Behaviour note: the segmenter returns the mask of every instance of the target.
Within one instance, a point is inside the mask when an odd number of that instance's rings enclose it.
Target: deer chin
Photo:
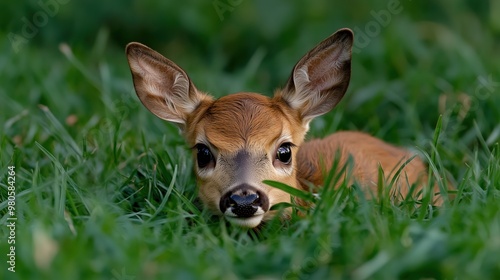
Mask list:
[[[254,228],[258,226],[262,221],[264,217],[264,215],[262,214],[258,214],[247,218],[241,218],[233,216],[224,215],[225,218],[232,224],[240,227],[247,228]]]

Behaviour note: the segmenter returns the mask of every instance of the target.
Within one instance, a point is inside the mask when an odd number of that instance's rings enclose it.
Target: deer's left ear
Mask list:
[[[277,92],[275,98],[284,100],[293,110],[298,111],[302,119],[303,124],[306,125],[315,117],[326,113],[333,109],[342,98],[346,91],[349,84],[351,68],[351,51],[353,43],[353,32],[349,29],[341,29],[320,43],[310,51],[296,64],[286,85],[282,90]]]

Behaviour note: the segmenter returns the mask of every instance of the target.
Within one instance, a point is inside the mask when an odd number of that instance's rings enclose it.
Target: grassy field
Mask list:
[[[0,6],[0,273],[0,279],[417,279],[500,279],[500,26],[498,1],[409,1],[296,1],[293,5],[286,1],[207,1],[194,5],[145,1],[59,1],[46,0],[43,5],[31,0],[16,5],[4,0]],[[422,152],[435,179],[445,176],[457,187],[455,200],[446,199],[442,208],[426,207],[415,201],[392,202],[386,197],[367,201],[356,187],[344,186],[337,190],[324,188],[321,201],[303,217],[294,217],[288,222],[273,221],[257,232],[235,228],[207,213],[197,200],[191,155],[176,127],[161,121],[143,108],[134,92],[124,52],[125,43],[136,40],[151,46],[183,67],[198,87],[218,97],[241,90],[267,93],[284,84],[295,62],[318,42],[343,26],[354,30],[356,38],[351,85],[342,103],[332,112],[312,122],[309,138],[320,137],[338,130],[362,130],[389,142]],[[13,169],[15,181],[7,178]],[[15,199],[9,196],[15,186]]]

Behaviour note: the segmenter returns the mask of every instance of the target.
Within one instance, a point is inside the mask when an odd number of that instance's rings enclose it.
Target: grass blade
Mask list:
[[[263,183],[275,188],[279,189],[293,196],[303,200],[307,202],[314,202],[316,199],[312,193],[308,192],[291,187],[283,183],[269,180],[264,180]]]

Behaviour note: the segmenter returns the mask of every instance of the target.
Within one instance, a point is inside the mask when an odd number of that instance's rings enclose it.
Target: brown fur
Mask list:
[[[420,158],[416,157],[407,150],[393,146],[362,132],[348,131],[343,131],[331,135],[323,139],[317,139],[304,143],[297,154],[298,168],[298,177],[302,184],[302,188],[308,189],[306,182],[310,182],[317,186],[323,185],[325,176],[333,166],[335,159],[338,159],[338,169],[342,169],[348,163],[348,158],[352,156],[353,167],[349,179],[349,184],[356,182],[363,186],[367,187],[367,195],[377,194],[379,171],[379,165],[383,169],[385,177],[384,184],[389,185],[399,169],[408,159],[413,158],[401,171],[392,188],[392,195],[397,198],[403,198],[408,195],[409,187],[415,184],[419,185],[414,195],[427,183],[427,168]],[[436,206],[442,203],[441,197],[436,197],[435,202]],[[435,193],[440,192],[437,184],[434,188]],[[336,187],[343,183],[337,182]],[[341,170],[335,170],[336,174]],[[344,179],[348,175],[344,173]]]
[[[200,197],[213,211],[217,213],[218,200],[223,193],[238,180],[240,176],[245,170],[241,170],[241,166],[235,163],[234,158],[239,151],[246,150],[252,157],[252,162],[246,169],[252,169],[252,173],[246,175],[252,183],[265,190],[273,204],[290,201],[289,196],[277,189],[272,188],[262,183],[263,180],[273,180],[283,182],[296,187],[296,177],[294,168],[291,175],[283,176],[272,171],[274,167],[271,165],[276,147],[276,143],[283,134],[289,135],[292,143],[297,146],[301,145],[306,131],[302,126],[296,115],[285,103],[254,93],[235,93],[211,102],[207,102],[193,113],[193,117],[186,124],[185,138],[192,147],[200,136],[215,149],[221,158],[217,162],[218,166],[214,169],[214,173],[208,180],[198,176],[199,183],[204,187],[200,189]],[[297,148],[294,148],[294,155]]]
[[[216,214],[224,215],[233,222],[242,226],[253,227],[275,215],[266,209],[249,217],[235,217],[230,213],[222,213],[220,209],[221,198],[242,186],[248,186],[267,198],[270,206],[290,200],[291,195],[262,183],[263,179],[277,181],[296,188],[308,189],[309,182],[319,187],[324,184],[324,176],[332,168],[335,158],[339,159],[340,167],[346,164],[350,156],[353,160],[352,176],[348,178],[348,185],[356,182],[365,188],[367,193],[376,194],[380,166],[384,170],[385,184],[392,181],[398,168],[412,156],[408,151],[393,146],[361,132],[339,132],[324,138],[303,143],[311,119],[330,111],[341,100],[349,85],[353,36],[350,30],[342,29],[323,41],[304,56],[295,66],[285,87],[270,98],[254,93],[236,93],[216,100],[203,92],[198,91],[185,72],[173,62],[147,47],[138,43],[132,43],[127,46],[127,54],[137,94],[143,104],[158,117],[178,124],[188,143],[193,149],[193,158],[197,159],[197,146],[201,145],[208,148],[212,157],[209,165],[195,165],[199,188],[199,196],[206,206]],[[398,198],[407,196],[409,187],[415,184],[420,191],[427,181],[426,167],[417,156],[403,168],[392,189],[392,195]],[[291,142],[291,162],[285,162],[277,157],[278,147]],[[441,204],[439,197],[434,203]]]

